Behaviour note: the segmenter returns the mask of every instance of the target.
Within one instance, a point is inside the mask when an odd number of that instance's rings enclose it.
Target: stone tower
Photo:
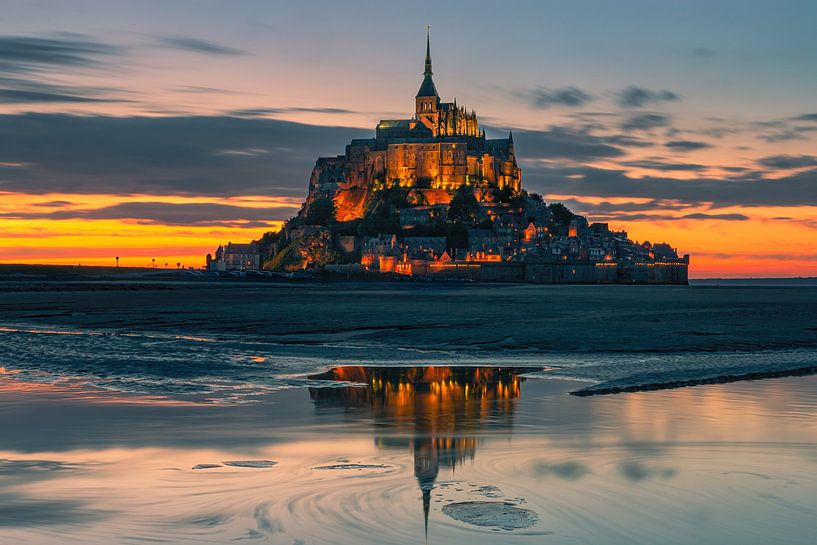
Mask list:
[[[415,119],[425,125],[433,131],[436,131],[439,121],[440,98],[438,94],[432,78],[432,64],[430,50],[430,31],[427,34],[427,48],[425,62],[424,78],[419,90],[415,98]]]

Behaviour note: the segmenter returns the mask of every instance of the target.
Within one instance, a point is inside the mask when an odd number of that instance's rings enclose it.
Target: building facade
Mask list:
[[[487,139],[484,130],[480,129],[476,113],[454,102],[443,102],[434,85],[429,41],[427,47],[423,80],[416,96],[414,116],[410,119],[382,120],[377,125],[374,138],[353,140],[346,148],[344,155],[319,158],[310,179],[310,194],[334,197],[342,221],[356,219],[362,213],[361,204],[366,189],[395,185],[427,189],[455,190],[465,184],[512,189],[515,193],[521,190],[521,171],[516,160],[512,134],[502,139]]]

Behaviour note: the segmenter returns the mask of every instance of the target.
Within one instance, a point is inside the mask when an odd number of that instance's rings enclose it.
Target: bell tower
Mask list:
[[[415,119],[424,124],[436,134],[439,120],[439,111],[440,99],[432,78],[432,64],[430,50],[430,26],[427,26],[427,46],[425,62],[424,78],[420,88],[415,98]]]

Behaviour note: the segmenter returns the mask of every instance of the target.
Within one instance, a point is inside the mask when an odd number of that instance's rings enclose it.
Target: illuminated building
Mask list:
[[[484,130],[480,129],[476,113],[454,102],[442,102],[434,84],[429,41],[427,41],[426,57],[422,83],[416,96],[414,116],[410,119],[382,120],[377,126],[374,138],[352,140],[343,155],[318,158],[310,180],[310,197],[329,196],[335,201],[338,221],[348,221],[362,216],[366,198],[371,190],[396,185],[430,191],[425,197],[429,206],[448,200],[435,191],[452,191],[465,184],[481,187],[511,188],[515,193],[521,190],[521,170],[516,161],[512,135],[502,139],[487,139]]]

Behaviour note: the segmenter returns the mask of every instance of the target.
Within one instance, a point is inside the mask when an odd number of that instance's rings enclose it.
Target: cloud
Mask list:
[[[654,103],[680,100],[680,96],[673,92],[666,90],[659,90],[655,91],[636,86],[630,86],[616,93],[616,100],[618,104],[623,107],[642,107]]]
[[[624,156],[625,152],[617,146],[611,144],[605,137],[594,135],[587,131],[568,127],[554,126],[549,129],[540,131],[519,129],[514,129],[514,142],[518,157],[534,160],[540,159],[566,159],[580,162],[600,158],[608,158]]]
[[[122,48],[97,41],[85,35],[73,34],[60,34],[48,37],[0,36],[0,104],[120,102],[124,100],[118,96],[124,93],[112,89],[67,85],[48,81],[48,73],[63,76],[71,70],[103,67],[113,56],[123,53]]]
[[[795,121],[813,122],[817,122],[817,113],[811,113],[809,114],[805,114],[792,118]]]
[[[817,157],[808,155],[777,155],[760,158],[757,163],[767,168],[784,169],[790,169],[812,167],[817,166]]]
[[[147,224],[198,226],[245,227],[259,227],[268,226],[270,221],[286,219],[294,214],[301,205],[297,204],[274,207],[246,207],[214,203],[167,203],[146,201],[148,202],[127,202],[95,209],[75,210],[59,210],[48,212],[28,212],[0,214],[1,218],[62,220],[69,219],[125,219]]]
[[[15,89],[0,89],[0,104],[45,103],[76,103],[99,102],[112,102],[112,99],[106,99],[65,94],[30,91]]]
[[[711,49],[704,47],[694,47],[690,52],[692,56],[701,59],[709,59],[715,56],[715,51]]]
[[[676,163],[666,162],[659,160],[638,160],[621,163],[623,165],[638,168],[666,171],[690,171],[694,172],[706,170],[708,167],[702,164],[686,163]]]
[[[622,170],[606,169],[588,166],[560,167],[539,164],[526,167],[524,172],[528,191],[561,195],[630,198],[676,201],[679,207],[686,205],[692,206],[707,203],[714,208],[734,206],[817,206],[817,168],[798,172],[789,176],[773,179],[766,178],[763,172],[749,172],[730,178],[701,177],[681,180],[658,176],[629,177]]]
[[[210,55],[228,56],[245,54],[245,52],[208,41],[190,37],[180,36],[163,36],[158,40],[164,45],[168,47],[201,54]]]
[[[712,145],[704,142],[683,140],[673,140],[675,141],[670,141],[665,144],[665,147],[677,151],[691,151],[710,148],[712,147]]]
[[[652,112],[654,113],[648,113],[636,114],[628,117],[620,124],[620,128],[625,131],[650,131],[657,128],[665,127],[669,125],[670,118],[666,115]]]
[[[750,219],[748,216],[738,213],[724,214],[693,213],[682,216],[681,219],[715,220],[736,221],[744,221]]]
[[[748,216],[736,213],[723,213],[725,214],[699,212],[679,215],[666,213],[682,207],[695,206],[699,207],[708,205],[705,203],[695,203],[664,199],[639,200],[638,202],[611,202],[607,201],[590,203],[585,202],[580,199],[564,199],[560,201],[571,209],[581,214],[592,217],[596,221],[665,221],[698,220],[741,221],[750,220]]]
[[[751,219],[749,217],[741,214],[715,214],[699,213],[676,216],[665,214],[637,213],[635,214],[595,215],[592,217],[596,220],[601,221],[664,221],[697,220],[743,221]]]
[[[127,100],[123,98],[117,98],[116,94],[122,92],[107,88],[99,88],[91,87],[58,85],[32,79],[5,77],[0,76],[0,104],[51,103],[77,103],[100,102],[121,102]]]
[[[296,113],[312,113],[335,114],[341,115],[346,114],[354,114],[359,112],[352,110],[329,107],[297,107],[275,108],[252,108],[235,110],[228,112],[228,115],[239,117],[258,117],[271,116]]]
[[[207,196],[257,195],[301,196],[306,193],[310,172],[318,155],[338,155],[350,139],[371,136],[373,131],[346,127],[314,126],[272,119],[221,116],[199,117],[117,117],[30,113],[13,115],[0,115],[0,163],[21,164],[18,168],[4,169],[0,181],[0,191],[17,191],[42,194],[51,193],[186,195]],[[229,151],[264,150],[268,153],[223,153]]]
[[[520,93],[521,97],[526,99],[533,107],[541,109],[548,108],[554,106],[577,107],[582,106],[593,100],[592,96],[584,91],[576,87],[570,86],[562,88],[554,89],[539,87],[527,92]]]
[[[0,70],[9,73],[28,72],[57,67],[91,67],[100,65],[108,57],[122,53],[122,48],[114,45],[100,42],[88,36],[80,34],[61,33],[46,37],[26,36],[0,36]]]

